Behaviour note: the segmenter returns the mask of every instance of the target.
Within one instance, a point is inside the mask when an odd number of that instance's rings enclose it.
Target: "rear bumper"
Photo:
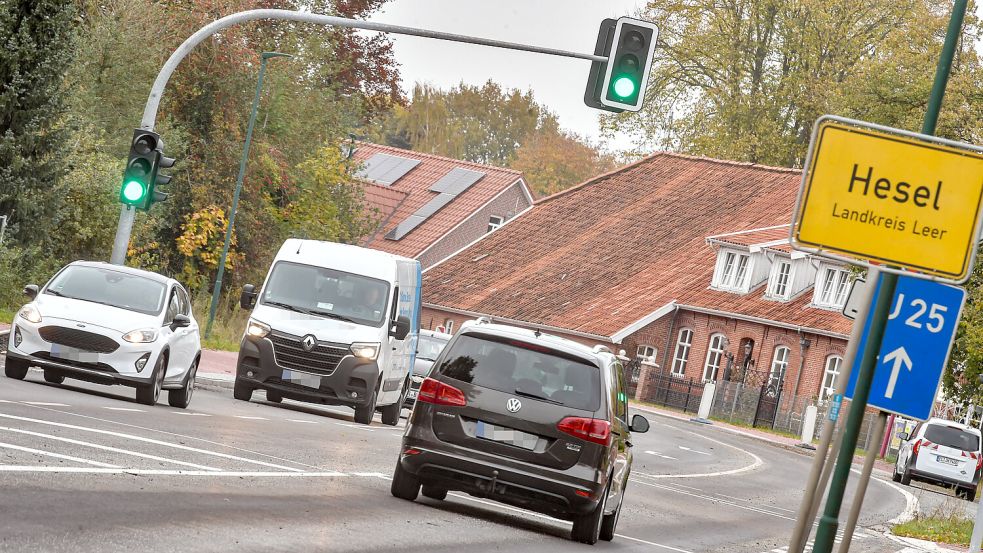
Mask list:
[[[607,482],[584,481],[564,475],[562,471],[552,471],[547,469],[523,470],[514,466],[479,458],[472,452],[435,440],[419,440],[408,435],[403,438],[403,447],[398,461],[403,468],[420,479],[422,483],[434,484],[446,489],[462,491],[474,496],[485,498],[566,519],[593,511],[599,503]],[[419,451],[415,454],[405,454],[410,449]],[[588,496],[578,495],[578,491]]]
[[[56,361],[35,356],[21,353],[9,349],[6,354],[7,358],[25,361],[31,365],[70,378],[101,384],[116,384],[134,387],[149,384],[151,371],[147,371],[146,376],[125,375],[117,372],[109,365],[98,363],[78,363],[62,360]]]
[[[968,474],[966,479],[959,479],[912,468],[910,472],[912,479],[920,481],[944,485],[967,487],[971,487],[975,488],[979,483],[980,479],[980,472],[978,471],[970,478]]]
[[[267,339],[256,340],[248,338],[242,338],[237,364],[236,380],[255,389],[274,390],[284,397],[301,401],[333,405],[362,406],[368,403],[379,379],[379,369],[376,361],[366,361],[353,357],[345,357],[330,375],[324,375],[282,367],[275,360],[272,342]],[[320,378],[320,384],[318,388],[303,386],[283,380],[284,370],[314,375]]]

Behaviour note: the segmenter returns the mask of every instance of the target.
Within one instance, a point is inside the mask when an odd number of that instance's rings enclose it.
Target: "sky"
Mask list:
[[[390,34],[400,68],[404,89],[408,93],[416,82],[425,82],[446,90],[460,83],[480,85],[491,79],[504,87],[533,91],[536,100],[556,113],[562,127],[598,143],[601,139],[598,121],[599,111],[585,106],[583,97],[590,66],[590,61],[401,35]],[[380,22],[535,45],[592,54],[600,22],[605,18],[633,15],[645,4],[645,0],[391,0],[370,20]],[[606,143],[606,148],[615,151],[629,149],[630,141],[617,138]]]

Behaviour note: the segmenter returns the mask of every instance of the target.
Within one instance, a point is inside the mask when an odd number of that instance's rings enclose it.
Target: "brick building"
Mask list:
[[[519,171],[465,162],[443,157],[368,143],[357,143],[352,158],[361,165],[357,175],[364,183],[366,204],[381,218],[379,228],[365,239],[362,245],[419,260],[425,269],[531,208],[533,198]]]
[[[664,153],[658,153],[633,164],[536,202],[532,209],[498,232],[483,238],[424,272],[424,326],[457,328],[465,320],[483,315],[501,322],[536,328],[589,344],[603,343],[643,360],[636,396],[646,400],[654,374],[683,379],[782,382],[786,395],[821,398],[839,372],[851,323],[839,313],[850,286],[848,268],[791,250],[788,240],[791,213],[801,178],[801,171]]]

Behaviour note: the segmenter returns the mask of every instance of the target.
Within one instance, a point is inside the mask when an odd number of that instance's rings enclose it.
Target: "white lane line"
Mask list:
[[[314,421],[295,419],[286,419],[290,422],[300,423],[307,424],[318,424],[318,421]]]
[[[217,468],[171,459],[113,447],[47,434],[20,429],[0,426],[0,430],[49,439],[93,448],[147,459],[159,461],[211,471],[217,471],[222,470]]]
[[[42,402],[32,401],[23,401],[19,403],[37,406],[61,407],[69,407],[69,405],[61,403]]]
[[[303,478],[346,477],[351,475],[345,473],[325,471],[320,472],[304,471],[299,472],[255,471],[224,471],[220,472],[210,471],[147,469],[135,469],[114,467],[110,468],[32,466],[14,465],[0,465],[0,472],[30,472],[53,473],[119,474],[141,475],[152,476],[196,476],[219,477],[269,477],[282,478],[286,477]]]
[[[189,416],[210,417],[211,415],[203,413],[191,412],[176,411],[172,414],[178,415]]]
[[[677,458],[662,454],[658,452],[648,450],[644,453],[649,454],[658,457],[671,460],[678,460]]]
[[[145,412],[144,410],[132,408],[118,407],[102,407],[105,409],[117,411],[130,412]]]
[[[718,493],[714,492],[714,496],[715,495],[729,499],[746,502],[753,503],[753,500],[745,498],[741,498]],[[771,505],[767,506],[770,509],[792,513],[797,513],[797,511],[790,509],[783,508]]]
[[[764,461],[754,453],[733,445],[691,432],[694,435],[704,439],[739,451],[751,457],[754,461],[750,464],[744,467],[723,471],[700,473],[676,474],[654,475],[637,472],[632,473],[647,477],[647,478],[662,479],[689,478],[701,478],[730,475],[738,474],[755,470],[764,465]]]
[[[59,454],[51,452],[0,442],[0,448],[11,449],[55,458],[92,465],[98,467],[102,467],[112,469],[119,469],[118,465],[109,464],[66,455]]]
[[[692,449],[688,447],[679,445],[678,448],[682,450],[686,451],[707,456],[711,456],[711,454],[709,453],[704,452]]]
[[[365,425],[353,424],[335,422],[336,425],[364,430],[368,431],[373,432],[376,430]]]
[[[390,479],[388,476],[382,473],[374,472],[353,472],[352,475],[362,477],[371,477],[380,478],[388,480]]]
[[[793,522],[795,518],[772,512],[759,507],[744,505],[734,502],[715,498],[710,496],[698,494],[668,486],[644,481],[636,479],[635,483],[674,492],[692,497],[735,507],[746,510],[779,518]]]
[[[264,466],[294,472],[303,472],[303,470],[285,466],[214,451],[206,450],[178,444],[122,433],[56,422],[17,416],[0,413],[0,418],[4,418],[83,431],[118,437],[192,452]]]
[[[269,420],[268,418],[256,416],[248,416],[236,415],[235,418],[250,420]]]

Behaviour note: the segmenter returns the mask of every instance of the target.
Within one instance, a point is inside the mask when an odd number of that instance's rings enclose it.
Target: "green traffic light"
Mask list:
[[[615,94],[622,98],[627,98],[633,95],[636,89],[636,84],[631,78],[624,76],[615,79],[613,86]]]
[[[133,180],[125,182],[123,189],[123,196],[127,201],[136,202],[142,199],[145,194],[145,189],[143,184],[137,181],[131,181]]]

